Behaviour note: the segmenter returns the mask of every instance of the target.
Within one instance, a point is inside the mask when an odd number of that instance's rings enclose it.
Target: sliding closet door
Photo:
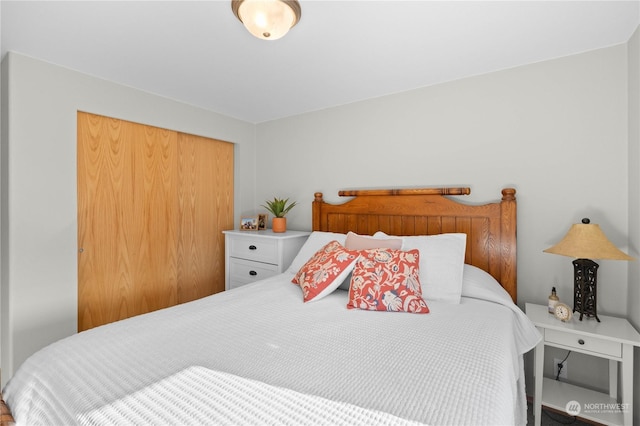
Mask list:
[[[180,191],[179,195],[180,227],[180,240],[178,250],[178,304],[219,292],[224,291],[224,267],[224,237],[221,231],[233,228],[233,144],[192,135],[179,133],[178,138]]]
[[[130,316],[141,314],[177,304],[177,288],[176,247],[178,235],[178,210],[175,202],[178,186],[176,162],[177,150],[177,136],[175,132],[159,128],[132,123],[126,124],[133,127],[133,138],[128,141],[133,152],[133,162],[131,170],[133,194],[130,200],[131,206],[122,205],[122,210],[133,214],[130,218],[131,228],[127,244],[120,246],[125,250],[112,254],[120,258],[128,254],[133,265],[131,280],[133,284],[131,296],[134,309]]]
[[[199,298],[224,289],[224,275],[222,230],[233,227],[233,144],[85,113],[78,113],[78,331]]]
[[[174,164],[177,153],[177,135],[173,132],[100,116],[78,113],[78,197],[79,219],[79,274],[78,311],[79,331],[171,305],[177,302],[176,244],[178,211],[175,202],[177,187],[177,170]]]

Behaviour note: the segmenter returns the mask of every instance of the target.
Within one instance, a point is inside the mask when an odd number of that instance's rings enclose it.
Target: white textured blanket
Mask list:
[[[68,425],[91,419],[97,420],[109,410],[119,406],[127,419],[137,411],[149,409],[161,413],[172,411],[166,398],[150,398],[143,408],[125,404],[134,395],[149,395],[154,386],[195,366],[244,378],[271,386],[413,421],[430,424],[514,425],[526,423],[522,355],[537,343],[540,335],[501,288],[490,290],[470,288],[459,305],[430,302],[431,313],[425,315],[391,312],[346,310],[347,292],[338,291],[319,301],[303,304],[300,288],[290,283],[292,274],[285,274],[196,301],[100,327],[72,336],[49,346],[28,359],[6,386],[3,394],[19,425]],[[251,409],[230,394],[213,392],[216,396],[207,399],[212,405],[225,401],[239,411]],[[108,420],[95,424],[113,424]]]
[[[342,402],[338,402],[311,395],[302,394],[288,389],[272,386],[226,373],[213,371],[202,367],[190,367],[163,380],[98,409],[79,415],[79,423],[83,425],[181,425],[185,426],[216,425],[278,425],[313,426],[324,425],[401,426],[420,425],[389,414],[366,409]]]

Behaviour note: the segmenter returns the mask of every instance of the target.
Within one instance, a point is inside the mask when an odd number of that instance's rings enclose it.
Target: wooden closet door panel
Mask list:
[[[78,112],[78,331],[196,299],[224,290],[224,243],[222,230],[233,228],[233,144],[96,115]]]
[[[177,147],[177,132],[133,123],[128,123],[133,126],[131,143],[133,148],[133,215],[131,219],[133,223],[130,244],[134,248],[129,253],[134,264],[132,280],[134,315],[145,313],[177,304],[177,283],[176,252],[178,232],[178,205],[176,201],[178,188]]]
[[[221,230],[232,229],[234,225],[233,200],[233,180],[234,146],[230,143],[192,135],[179,133],[178,137],[180,190],[178,198],[180,215],[180,235],[178,247],[178,303],[183,303],[216,293],[224,290],[224,237]]]
[[[176,257],[178,216],[177,211],[177,133],[153,127],[85,113],[78,113],[78,234],[80,251],[78,257],[78,331],[177,304],[177,278]]]
[[[132,127],[125,122],[85,113],[78,113],[78,243],[79,250],[78,257],[78,330],[84,330],[132,315],[135,310],[131,296],[133,283],[132,278],[135,266],[129,253],[134,249],[130,243],[133,225],[130,219],[133,215],[133,184],[131,172],[133,160],[127,141],[131,138]]]

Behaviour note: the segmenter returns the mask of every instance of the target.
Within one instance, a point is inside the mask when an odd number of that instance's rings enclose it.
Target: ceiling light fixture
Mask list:
[[[282,37],[299,21],[301,14],[301,9],[297,0],[232,0],[232,9],[237,18],[241,21],[250,33],[256,37],[265,40],[275,40]]]

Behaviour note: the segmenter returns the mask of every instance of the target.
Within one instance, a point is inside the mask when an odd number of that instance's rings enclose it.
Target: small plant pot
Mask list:
[[[272,220],[272,231],[275,233],[282,233],[286,232],[286,217],[274,217]]]

